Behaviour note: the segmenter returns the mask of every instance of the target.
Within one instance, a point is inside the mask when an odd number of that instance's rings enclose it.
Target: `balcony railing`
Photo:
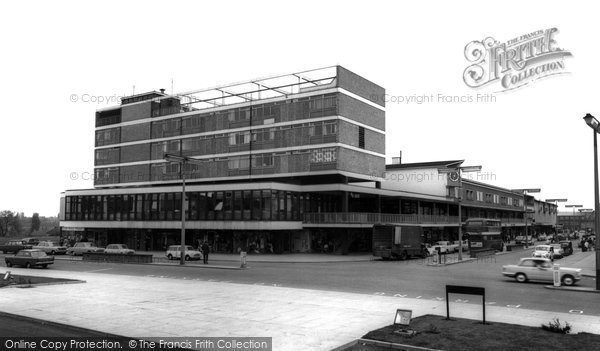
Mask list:
[[[304,213],[304,223],[315,224],[373,224],[377,223],[390,224],[450,224],[458,222],[458,216],[452,216],[427,215],[405,214],[388,214],[370,213],[348,212],[341,212],[337,213]]]

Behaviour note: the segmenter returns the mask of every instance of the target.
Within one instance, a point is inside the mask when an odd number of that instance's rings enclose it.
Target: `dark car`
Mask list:
[[[24,249],[31,249],[32,245],[24,243],[22,240],[12,240],[4,244],[0,245],[0,252],[7,253],[16,253]]]
[[[5,262],[7,267],[12,267],[13,265],[24,266],[25,268],[29,268],[33,266],[40,266],[46,269],[48,265],[54,263],[54,257],[47,255],[44,251],[36,249],[26,249],[24,250],[20,250],[16,255],[7,257],[5,258]]]
[[[562,241],[558,244],[560,244],[563,250],[563,255],[566,256],[573,254],[573,246],[571,242],[569,241]]]

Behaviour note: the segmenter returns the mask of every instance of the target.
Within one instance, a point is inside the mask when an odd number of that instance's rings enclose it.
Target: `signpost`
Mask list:
[[[559,287],[561,286],[560,275],[560,265],[558,264],[554,264],[553,267],[553,282],[555,287]]]

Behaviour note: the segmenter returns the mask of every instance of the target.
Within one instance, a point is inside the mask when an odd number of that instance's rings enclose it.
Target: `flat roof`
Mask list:
[[[392,170],[397,169],[421,168],[425,168],[454,167],[460,166],[465,160],[449,160],[447,161],[439,161],[423,162],[411,163],[389,164],[386,165],[386,169]]]

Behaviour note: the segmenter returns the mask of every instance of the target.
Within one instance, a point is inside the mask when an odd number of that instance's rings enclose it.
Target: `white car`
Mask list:
[[[109,254],[132,254],[136,251],[130,249],[124,244],[109,244],[104,251],[104,253]]]
[[[185,248],[185,261],[194,260],[201,260],[202,256],[201,252],[193,248],[192,246],[186,245]],[[181,245],[172,245],[168,247],[166,252],[166,256],[169,260],[176,259],[181,259]]]
[[[553,282],[553,269],[552,262],[546,258],[522,258],[517,265],[506,265],[502,267],[502,275],[515,278],[517,282],[538,281]],[[559,267],[560,281],[565,285],[569,286],[574,284],[581,279],[581,269],[563,267]]]
[[[531,256],[538,258],[545,258],[553,260],[555,255],[554,251],[554,247],[550,245],[538,245],[534,247],[533,255]]]
[[[553,254],[554,252],[553,258],[563,258],[564,256],[564,250],[559,242],[554,244],[551,244],[549,245],[553,247]]]

